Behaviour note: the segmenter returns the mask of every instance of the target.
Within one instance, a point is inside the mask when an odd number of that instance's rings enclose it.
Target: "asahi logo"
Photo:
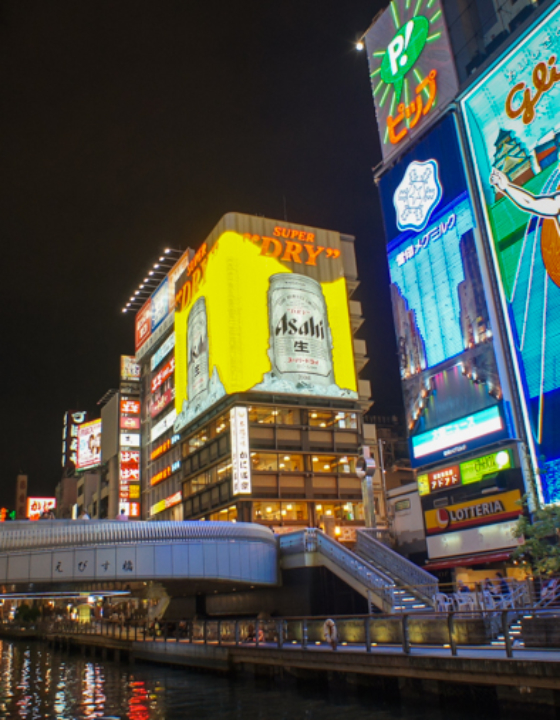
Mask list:
[[[318,322],[312,317],[306,317],[304,321],[299,324],[297,318],[285,313],[276,325],[275,336],[289,336],[298,335],[307,337],[311,337],[323,340],[325,339],[325,333],[324,322],[322,319]]]
[[[332,358],[332,340],[329,328],[326,303],[320,283],[309,277],[297,274],[281,273],[271,276],[268,297],[270,340],[269,356],[275,378],[296,385],[330,385],[334,383],[334,372]]]

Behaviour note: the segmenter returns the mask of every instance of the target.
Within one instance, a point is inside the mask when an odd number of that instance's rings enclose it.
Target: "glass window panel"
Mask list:
[[[357,429],[358,426],[357,413],[338,412],[335,417],[335,423],[338,428],[343,429]]]
[[[216,513],[212,513],[209,517],[209,521],[224,521],[237,522],[237,506],[231,506],[231,507],[223,509]]]
[[[253,452],[251,454],[252,470],[271,471],[278,471],[278,456],[275,454]]]
[[[192,436],[184,443],[183,448],[183,456],[185,457],[189,454],[193,452],[207,443],[209,439],[209,433],[207,429],[205,429]]]
[[[278,455],[278,469],[283,472],[298,471],[300,472],[304,470],[304,464],[303,455],[288,453]]]
[[[335,456],[317,455],[313,455],[311,459],[313,472],[320,473],[329,473],[338,472],[338,460]]]
[[[293,502],[283,502],[281,505],[281,513],[283,521],[304,521],[308,520],[308,507],[307,503]]]
[[[230,461],[226,461],[219,464],[216,468],[216,476],[218,483],[226,479],[231,478],[232,472],[232,464]]]
[[[309,425],[312,426],[325,428],[330,427],[334,424],[335,420],[335,415],[333,412],[317,411],[309,411]]]
[[[215,435],[219,435],[228,430],[230,426],[230,418],[229,413],[225,413],[215,421]]]
[[[322,503],[316,503],[315,507],[318,517],[333,517],[337,519],[344,519],[344,505],[340,503],[320,502]]]
[[[280,521],[282,517],[281,512],[281,507],[279,502],[255,502],[253,505],[253,520],[258,521]]]
[[[338,472],[341,474],[355,474],[356,470],[356,458],[351,456],[345,456],[338,458],[337,462]]]
[[[296,408],[284,408],[280,407],[277,409],[278,415],[277,413],[276,420],[277,424],[288,425],[301,425],[301,411]]]
[[[249,407],[248,410],[249,422],[261,424],[274,424],[276,421],[276,416],[279,414],[277,409],[269,407]]]

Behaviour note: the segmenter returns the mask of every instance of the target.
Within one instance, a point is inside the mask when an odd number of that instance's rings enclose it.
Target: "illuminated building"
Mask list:
[[[559,319],[560,268],[557,261],[558,217],[541,200],[560,189],[557,133],[560,86],[557,65],[560,12],[556,3],[506,2],[456,2],[452,0],[393,0],[364,35],[383,159],[376,175],[384,216],[393,308],[411,460],[417,473],[430,565],[434,569],[504,562],[519,542],[511,533],[521,510],[518,502],[525,491],[543,503],[560,500],[560,444],[560,383],[554,370]],[[543,76],[547,82],[534,89],[533,79]],[[545,459],[547,473],[539,471]]]
[[[352,336],[361,323],[361,304],[349,299],[358,284],[352,237],[336,232],[232,213],[223,218],[196,251],[186,251],[136,315],[136,360],[141,364],[142,482],[143,518],[258,521],[282,528],[314,524],[329,516],[349,524],[363,520],[360,483],[354,471],[361,440],[361,413],[369,398],[369,383],[357,379],[357,373],[367,362],[365,344]]]

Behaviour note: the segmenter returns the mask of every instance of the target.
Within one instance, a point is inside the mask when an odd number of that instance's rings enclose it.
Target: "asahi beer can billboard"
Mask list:
[[[176,432],[225,395],[249,391],[357,399],[357,388],[340,233],[284,223],[268,219],[231,213],[225,216],[197,252],[177,284],[175,315]]]

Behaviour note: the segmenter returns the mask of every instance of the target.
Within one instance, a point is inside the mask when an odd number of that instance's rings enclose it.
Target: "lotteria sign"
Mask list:
[[[460,530],[471,527],[510,520],[519,516],[523,511],[521,500],[521,494],[519,490],[513,490],[508,492],[500,493],[486,497],[441,508],[428,510],[424,513],[426,530],[428,535],[442,533],[454,530]]]
[[[454,62],[442,8],[441,0],[392,0],[391,4],[367,32],[365,37],[374,102],[383,155],[385,160],[397,152],[405,139],[409,140],[443,109],[454,97],[459,89]]]

